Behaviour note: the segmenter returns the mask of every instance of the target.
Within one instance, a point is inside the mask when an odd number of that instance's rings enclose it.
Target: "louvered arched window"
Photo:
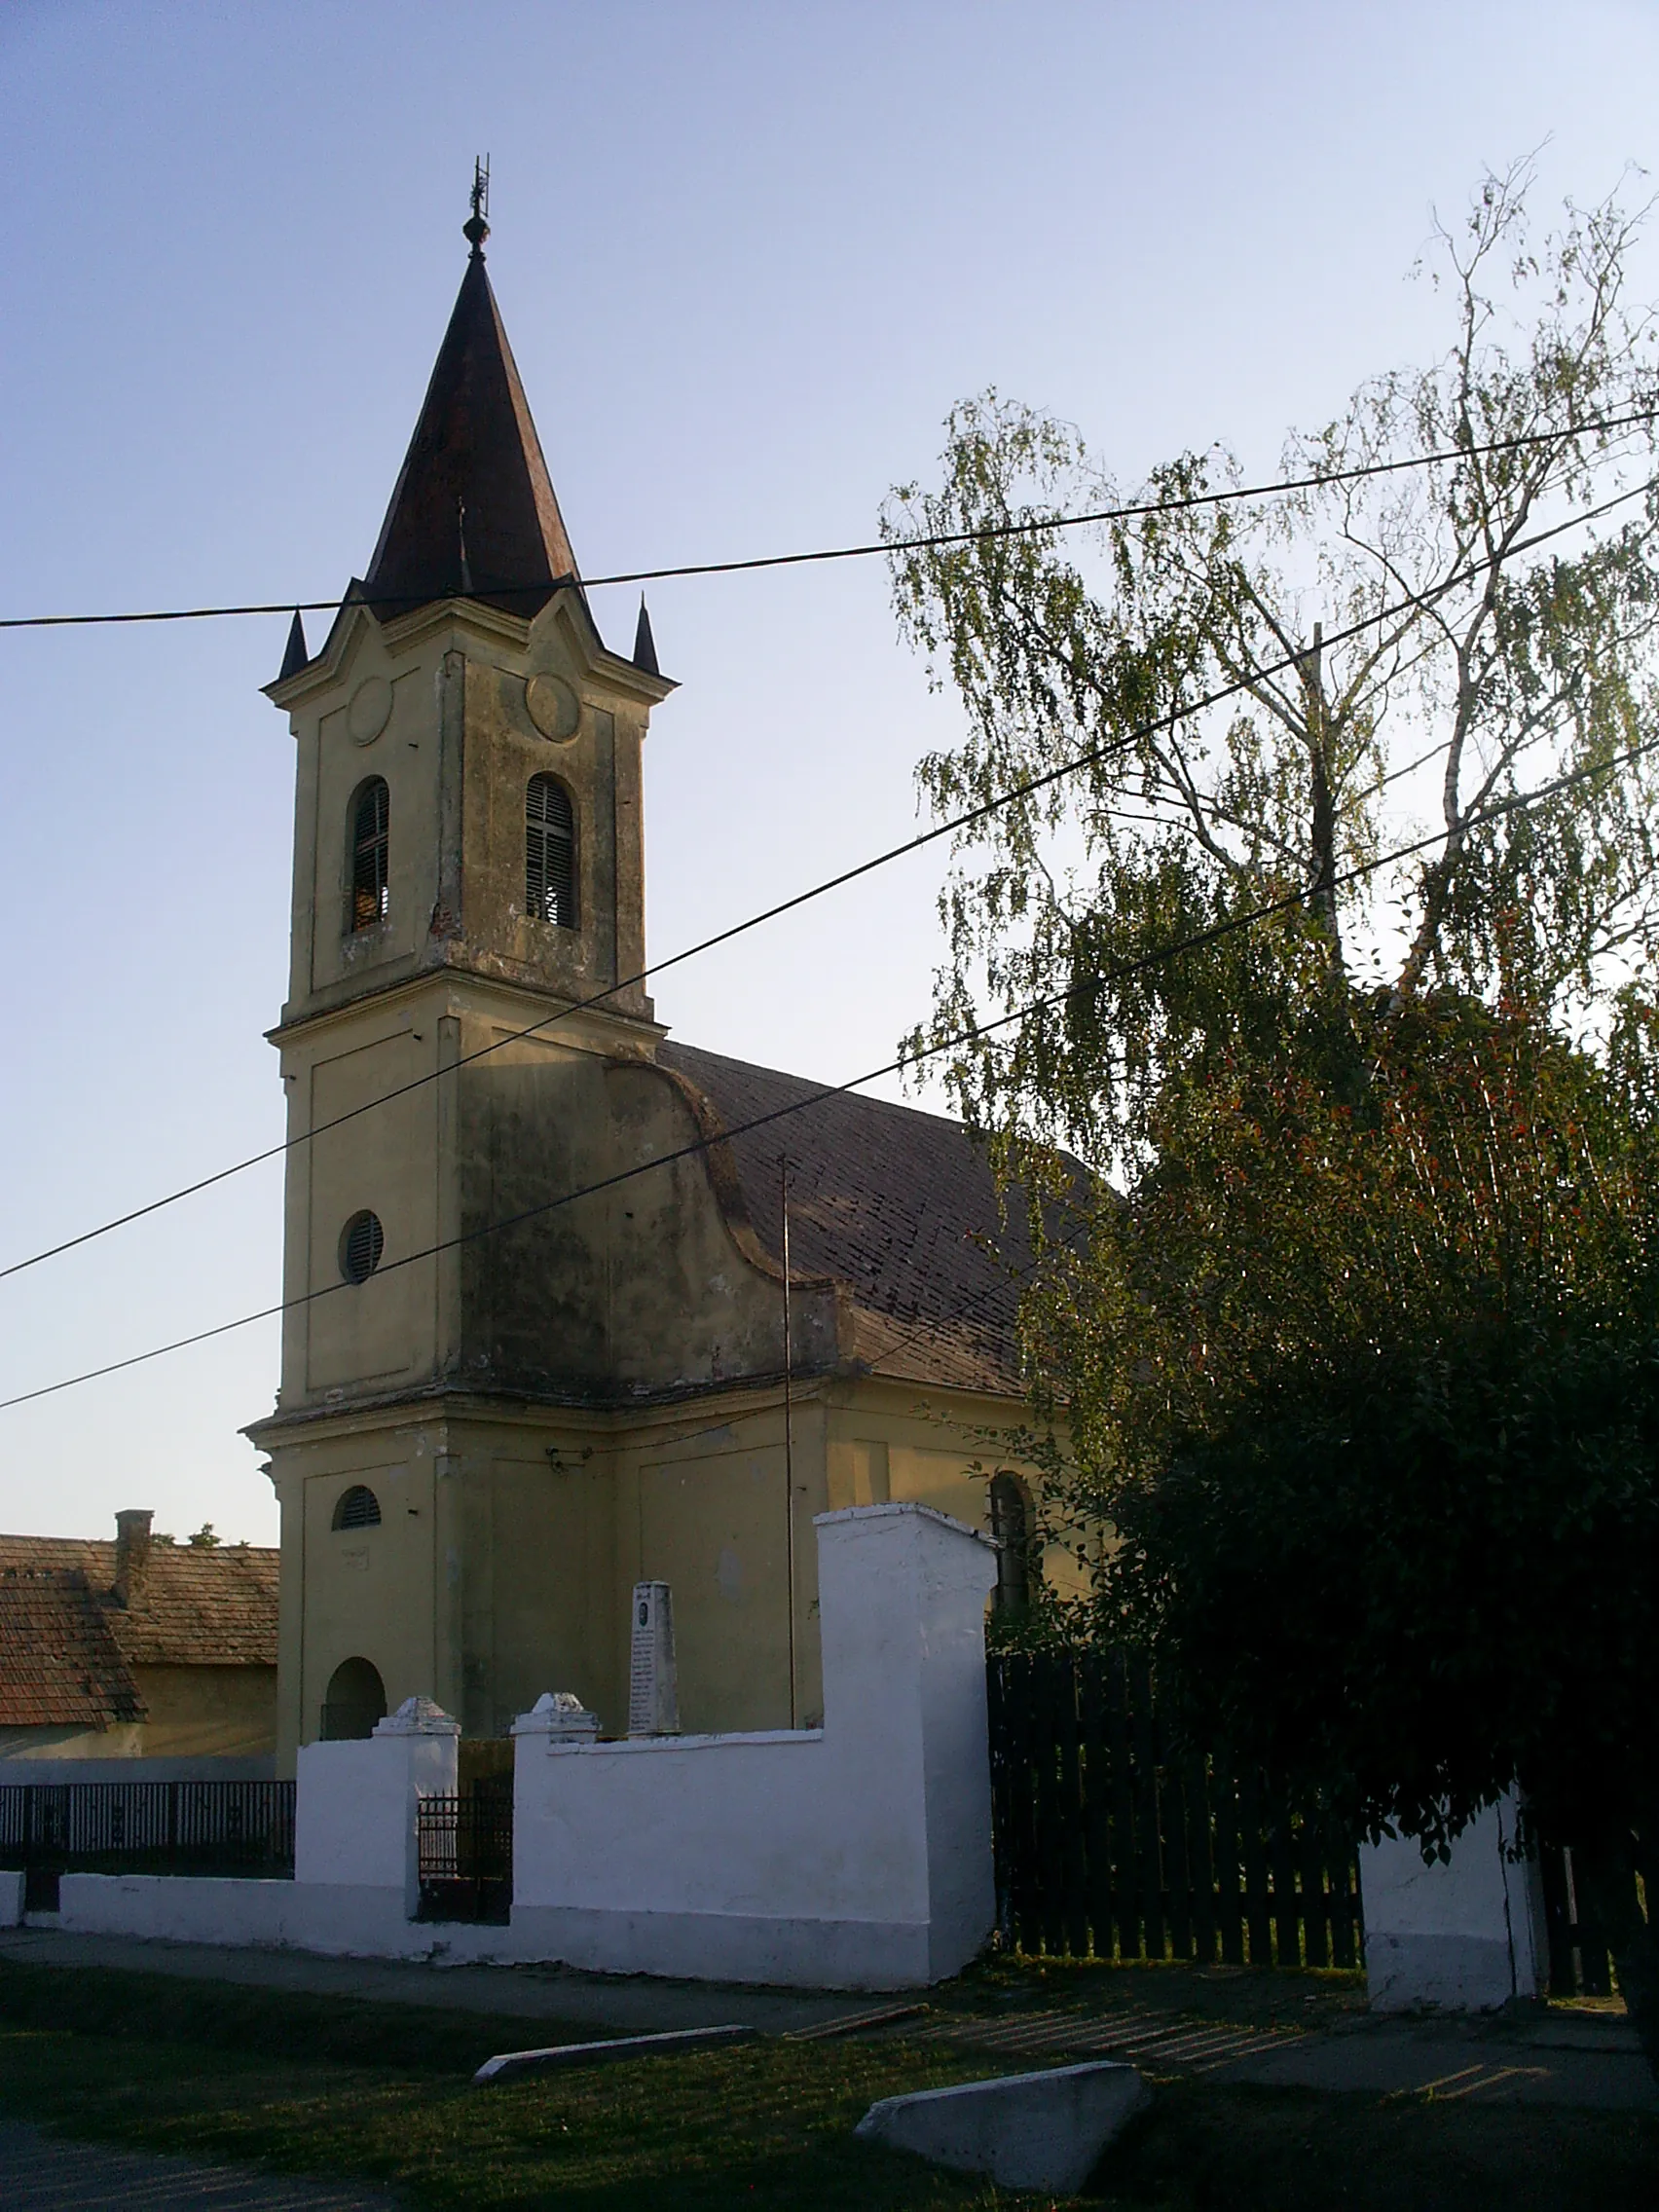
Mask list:
[[[350,819],[351,889],[349,925],[353,932],[372,927],[385,918],[388,910],[389,795],[386,780],[375,776],[363,784],[353,800]]]
[[[526,901],[528,913],[537,919],[569,930],[578,927],[576,889],[577,878],[573,810],[569,793],[554,776],[541,772],[531,779],[526,797]]]
[[[357,1484],[350,1487],[342,1494],[336,1505],[332,1527],[337,1530],[349,1530],[380,1526],[382,1522],[381,1509],[375,1493],[365,1485]]]

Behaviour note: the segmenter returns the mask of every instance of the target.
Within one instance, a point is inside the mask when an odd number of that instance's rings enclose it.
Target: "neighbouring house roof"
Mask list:
[[[90,1596],[120,1660],[127,1666],[276,1665],[279,1553],[274,1548],[240,1545],[211,1548],[149,1541],[142,1565],[129,1581],[125,1604],[117,1595],[119,1566],[117,1541],[0,1534],[0,1592],[56,1579],[65,1586],[77,1579]],[[0,1613],[0,1685],[4,1684],[7,1645],[4,1615]],[[0,1726],[10,1723],[0,1689]]]
[[[1004,1211],[985,1157],[961,1123],[847,1091],[820,1097],[826,1086],[668,1041],[659,1048],[659,1061],[701,1092],[727,1130],[787,1107],[799,1110],[726,1142],[750,1228],[774,1262],[781,1257],[780,1156],[790,1158],[792,1274],[832,1278],[853,1307],[856,1359],[879,1374],[1009,1396],[1023,1390],[1014,1321],[1033,1259],[1023,1206],[1016,1202]]]
[[[118,1647],[104,1607],[78,1567],[26,1563],[8,1558],[0,1567],[0,1728],[71,1727],[92,1731],[144,1719],[145,1708],[129,1669]],[[20,1541],[0,1536],[0,1547]]]

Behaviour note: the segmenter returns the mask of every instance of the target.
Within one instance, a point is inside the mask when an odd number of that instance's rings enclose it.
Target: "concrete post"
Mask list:
[[[1520,1808],[1511,1791],[1480,1815],[1453,1844],[1450,1862],[1425,1863],[1418,1841],[1406,1837],[1361,1847],[1359,1855],[1370,2005],[1381,2011],[1434,2008],[1457,2010],[1490,2010],[1515,1998],[1536,1998],[1546,1987],[1548,1954],[1541,1882],[1536,1861],[1512,1858]]]
[[[926,1839],[923,1860],[904,1869],[929,1932],[929,1980],[952,1973],[975,1955],[995,1923],[984,1646],[985,1603],[996,1581],[996,1552],[979,1533],[925,1506],[892,1502],[816,1516],[825,1703],[825,1738],[849,1803],[881,1803],[902,1777],[909,1835]]]
[[[416,1804],[420,1793],[454,1794],[458,1788],[460,1725],[429,1699],[410,1698],[365,1740],[313,1743],[298,1753],[295,1881],[397,1892],[406,1918],[415,1918],[420,1898]]]

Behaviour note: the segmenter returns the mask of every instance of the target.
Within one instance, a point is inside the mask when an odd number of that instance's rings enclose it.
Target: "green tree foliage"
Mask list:
[[[1519,1018],[1434,997],[1399,1012],[1381,997],[1353,1017],[1371,1054],[1346,1090],[1319,1068],[1235,1066],[1233,1080],[1173,1104],[1160,1156],[1128,1205],[1103,1215],[1086,1260],[1047,1280],[1026,1317],[1050,1389],[1067,1383],[1078,1452],[1059,1484],[1069,1513],[1109,1518],[1118,1535],[1098,1573],[1090,1629],[1150,1640],[1186,1698],[1196,1739],[1237,1743],[1372,1833],[1391,1825],[1441,1851],[1472,1813],[1519,1779],[1537,1830],[1573,1848],[1580,1887],[1611,1931],[1626,1994],[1659,1989],[1631,1877],[1659,1877],[1659,1142],[1649,1113],[1646,1040],[1621,1033],[1609,1067]]]
[[[966,736],[920,770],[934,807],[954,816],[1069,762],[1076,765],[964,831],[947,890],[933,1035],[1016,1016],[949,1057],[957,1099],[1031,1206],[1043,1262],[1022,1309],[1048,1509],[1095,1563],[1092,1633],[1150,1635],[1183,1683],[1196,1718],[1326,1793],[1371,1830],[1396,1824],[1434,1851],[1517,1776],[1544,1831],[1574,1842],[1659,2054],[1658,1985],[1631,1874],[1654,1845],[1658,1743],[1646,1713],[1659,1656],[1659,1293],[1650,997],[1659,936],[1654,627],[1658,604],[1654,323],[1625,296],[1640,221],[1609,201],[1534,240],[1526,171],[1489,179],[1436,259],[1452,330],[1441,361],[1373,380],[1323,431],[1290,440],[1285,474],[1313,480],[1286,498],[1183,504],[1241,474],[1221,449],[1181,456],[1128,502],[1068,426],[987,395],[953,414],[940,491],[903,491],[888,512],[900,619],[966,708]],[[1052,527],[927,545],[902,542],[1136,503],[1088,542]],[[1087,1163],[1083,1187],[1055,1164],[1062,1146]],[[1453,456],[1356,479],[1346,470]]]

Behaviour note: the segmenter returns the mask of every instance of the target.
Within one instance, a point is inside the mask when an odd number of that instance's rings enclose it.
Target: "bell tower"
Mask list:
[[[674,687],[660,677],[644,607],[633,659],[609,652],[596,630],[486,269],[483,214],[474,211],[466,271],[367,574],[352,583],[320,653],[309,656],[298,615],[272,700],[288,712],[298,750],[289,996],[276,1029],[290,1120],[282,1410],[452,1371],[465,1353],[466,1317],[458,1306],[468,1204],[464,1097],[498,1090],[516,1032],[534,1031],[535,1050],[651,1058],[659,1033],[639,975],[645,963],[641,764],[649,709]],[[446,1064],[479,1072],[472,1084],[440,1075]]]
[[[297,752],[289,990],[276,1030],[288,1111],[281,1381],[276,1413],[248,1432],[270,1454],[283,1513],[284,1742],[305,1740],[325,1698],[306,1652],[316,1609],[298,1585],[308,1552],[329,1540],[335,1468],[362,1456],[366,1429],[397,1415],[398,1541],[427,1552],[417,1580],[432,1586],[408,1674],[458,1713],[465,1697],[460,1623],[442,1617],[463,1544],[439,1478],[449,1460],[437,1421],[410,1431],[407,1413],[463,1385],[496,1393],[605,1368],[607,1221],[591,1204],[556,1211],[534,1241],[495,1234],[499,1223],[606,1174],[617,1144],[608,1070],[652,1064],[661,1033],[645,988],[642,751],[650,710],[675,687],[660,675],[644,603],[630,658],[607,647],[592,615],[483,258],[488,228],[477,189],[460,292],[366,575],[351,584],[319,652],[311,653],[297,613],[271,699],[288,715]]]
[[[607,994],[605,1020],[649,1025],[652,1009],[636,977],[644,963],[641,749],[650,707],[674,687],[660,677],[644,604],[631,660],[608,651],[595,627],[484,262],[484,218],[474,214],[466,271],[366,576],[353,582],[320,654],[310,658],[298,615],[272,700],[289,712],[300,750],[290,990],[277,1035],[441,968],[569,1000]]]

